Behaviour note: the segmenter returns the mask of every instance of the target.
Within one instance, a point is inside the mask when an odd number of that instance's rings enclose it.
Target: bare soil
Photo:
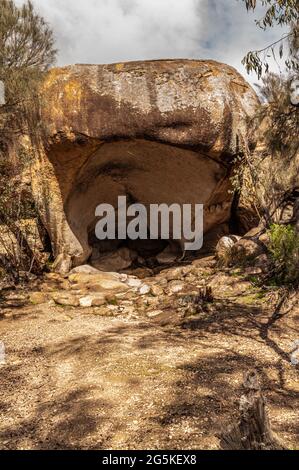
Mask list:
[[[6,363],[0,367],[0,449],[218,449],[219,443],[217,433],[238,418],[238,402],[242,392],[243,373],[255,367],[260,374],[272,428],[278,439],[291,449],[299,449],[299,406],[298,366],[291,365],[291,353],[294,341],[299,340],[299,309],[295,300],[278,315],[274,315],[275,294],[256,291],[244,277],[229,272],[214,274],[207,272],[215,291],[215,305],[208,312],[181,319],[169,304],[162,315],[148,317],[141,309],[138,315],[103,313],[103,309],[92,308],[62,307],[49,302],[39,305],[30,304],[3,310],[0,316],[0,340],[4,342],[6,350]]]

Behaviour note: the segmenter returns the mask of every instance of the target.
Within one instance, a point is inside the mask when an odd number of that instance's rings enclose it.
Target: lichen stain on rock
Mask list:
[[[174,202],[175,194],[172,188],[177,188],[178,203],[206,203],[205,218],[206,231],[230,219],[231,198],[229,177],[231,173],[234,156],[248,145],[248,123],[259,103],[254,92],[237,71],[226,65],[212,61],[180,60],[162,60],[104,65],[77,65],[51,70],[46,78],[41,91],[41,121],[48,134],[45,144],[39,149],[32,169],[34,194],[52,241],[55,256],[64,253],[72,257],[74,266],[87,261],[91,248],[88,243],[88,230],[93,224],[90,207],[105,201],[113,194],[125,195],[129,187],[131,196],[140,202],[150,203],[150,194],[155,203]],[[121,171],[117,186],[108,175],[99,175],[98,170],[104,162],[123,168],[127,165],[132,169],[127,173]],[[85,194],[79,191],[81,182],[85,181]],[[83,173],[90,171],[96,178]],[[80,211],[76,211],[76,204],[80,205]]]

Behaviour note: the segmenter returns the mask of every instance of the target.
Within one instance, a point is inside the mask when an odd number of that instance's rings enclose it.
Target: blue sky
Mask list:
[[[57,65],[77,63],[111,63],[123,61],[168,58],[182,58],[215,59],[233,65],[253,84],[256,80],[255,76],[248,77],[240,61],[248,50],[258,49],[279,38],[284,31],[278,26],[265,33],[255,25],[254,20],[260,18],[263,12],[262,7],[253,13],[247,13],[243,0],[62,0],[32,0],[36,7],[51,25],[54,30],[59,51]],[[24,0],[16,0],[17,4]],[[273,70],[278,71],[275,65]]]

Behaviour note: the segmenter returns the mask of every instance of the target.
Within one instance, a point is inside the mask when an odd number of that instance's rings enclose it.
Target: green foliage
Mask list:
[[[298,243],[299,239],[295,231],[295,228],[290,225],[285,226],[276,224],[272,224],[270,230],[269,229],[270,241],[269,250],[275,260],[280,262],[281,261],[292,256],[299,247]]]
[[[34,10],[32,3],[28,0],[21,7],[17,7],[13,0],[0,0],[0,80],[5,84],[5,105],[0,107],[0,143],[1,147],[17,136],[28,130],[31,116],[35,107],[38,84],[44,73],[54,62],[56,54],[54,43],[53,33],[47,24]]]
[[[48,69],[55,60],[56,51],[54,45],[53,33],[45,21],[39,15],[35,13],[32,3],[28,1],[21,7],[17,7],[12,0],[1,0],[0,5],[0,79],[5,83],[6,101],[8,106],[12,106],[24,97],[21,93],[27,93],[32,84],[31,81],[40,78],[40,74]]]
[[[234,190],[241,193],[241,205],[246,205],[254,209],[259,218],[269,226],[280,221],[285,206],[293,204],[298,185],[298,144],[299,114],[297,109],[290,102],[290,78],[269,73],[262,78],[262,83],[258,88],[259,94],[264,104],[257,111],[252,127],[258,142],[258,148],[254,151],[249,150],[236,161],[237,165],[232,180]]]
[[[21,271],[29,271],[36,270],[37,266],[33,246],[37,241],[36,235],[32,236],[30,225],[26,226],[25,221],[37,219],[37,212],[28,187],[21,179],[20,173],[28,168],[28,163],[31,159],[30,151],[27,148],[19,147],[19,160],[17,166],[0,151],[0,186],[1,190],[0,197],[0,267],[5,268],[6,276],[11,280],[19,283]],[[28,242],[29,238],[34,240],[30,247]]]
[[[28,242],[21,225],[22,221],[36,216],[34,205],[30,193],[30,189],[23,185],[21,175],[31,158],[30,141],[34,142],[38,132],[39,117],[38,112],[37,97],[39,84],[44,74],[53,63],[56,55],[53,34],[46,22],[35,11],[32,3],[28,0],[22,6],[18,7],[13,0],[0,0],[0,80],[4,83],[5,91],[5,105],[0,107],[0,244],[4,255],[0,257],[0,264],[4,265],[6,271],[13,280],[18,281],[20,271],[27,269],[31,271],[39,269],[39,262],[35,258],[34,251]],[[25,145],[21,144],[21,136],[29,136]]]
[[[268,232],[270,238],[269,251],[273,261],[274,267],[273,276],[277,283],[298,285],[299,281],[299,236],[294,227],[290,225],[285,226],[283,225],[273,224]]]
[[[258,78],[269,71],[269,64],[268,60],[271,56],[275,61],[278,57],[282,59],[285,55],[285,65],[287,69],[295,72],[299,72],[299,61],[298,57],[299,41],[299,4],[298,0],[259,0],[259,4],[265,8],[265,14],[260,20],[256,20],[257,26],[265,30],[276,25],[282,26],[286,26],[290,28],[289,32],[273,43],[259,50],[249,52],[244,58],[242,62],[246,67],[248,73],[253,71],[257,73]],[[247,10],[255,10],[258,4],[257,0],[241,0],[245,3]]]
[[[259,117],[263,119],[267,116],[271,120],[271,124],[265,133],[265,142],[268,148],[273,152],[279,152],[283,154],[284,158],[290,160],[297,151],[298,146],[296,137],[298,133],[299,125],[299,114],[296,108],[291,105],[290,100],[290,93],[291,77],[284,77],[273,73],[269,73],[262,78],[262,85],[257,87],[262,98],[267,102],[269,106],[261,108]]]
[[[262,19],[255,22],[262,28],[271,27],[276,24],[281,25],[288,25],[298,19],[298,0],[258,0],[244,0],[247,10],[255,10],[258,3],[267,9]]]
[[[37,216],[35,208],[32,202],[28,197],[22,184],[20,174],[24,171],[28,170],[28,166],[32,158],[32,155],[29,149],[20,146],[18,150],[18,165],[16,166],[13,162],[0,152],[0,186],[1,190],[0,199],[0,224],[4,224],[8,225],[12,222],[17,222],[18,219],[22,219],[33,218]]]

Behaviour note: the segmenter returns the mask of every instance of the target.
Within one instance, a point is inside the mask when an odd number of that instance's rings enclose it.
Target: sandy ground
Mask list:
[[[142,315],[138,318],[98,316],[95,310],[43,305],[37,306],[31,305],[13,310],[0,320],[0,339],[6,346],[6,363],[0,367],[0,449],[217,449],[219,442],[217,432],[238,417],[238,401],[242,393],[243,373],[254,367],[260,372],[273,431],[288,448],[299,449],[299,401],[298,368],[291,364],[290,357],[293,342],[299,339],[298,307],[287,308],[282,318],[273,318],[273,309],[267,299],[254,303],[248,296],[226,295],[217,300],[215,311],[209,315],[191,318],[182,323],[175,322],[171,312],[162,318],[151,319]]]

